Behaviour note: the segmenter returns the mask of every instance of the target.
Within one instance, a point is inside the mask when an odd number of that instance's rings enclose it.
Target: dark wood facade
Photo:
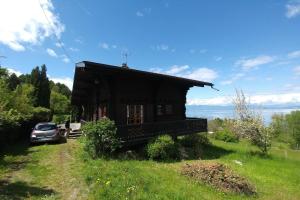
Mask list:
[[[207,120],[194,118],[190,119],[186,118],[185,112],[186,94],[190,87],[197,86],[201,87],[214,85],[210,83],[143,71],[131,69],[127,67],[120,67],[84,61],[76,64],[72,96],[72,105],[76,105],[80,111],[80,118],[88,121],[101,119],[103,117],[107,117],[115,121],[118,129],[119,136],[125,141],[137,141],[147,139],[160,134],[182,135],[196,132],[207,131]]]

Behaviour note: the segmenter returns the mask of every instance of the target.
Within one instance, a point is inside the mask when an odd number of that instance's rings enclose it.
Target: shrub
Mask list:
[[[218,132],[214,133],[214,138],[218,140],[221,140],[225,142],[239,142],[239,137],[235,134],[229,130],[225,128],[225,129],[217,131]]]
[[[197,133],[195,134],[191,134],[183,136],[180,141],[180,144],[185,147],[194,147],[204,145],[209,145],[210,143],[210,142],[206,135],[199,133],[201,134]]]
[[[70,119],[70,115],[58,114],[54,114],[56,115],[53,115],[52,121],[58,124],[64,123],[68,120]]]
[[[162,135],[160,136],[159,136],[148,144],[146,148],[147,154],[150,159],[162,161],[165,160],[170,160],[179,159],[180,157],[178,146],[174,141],[171,136],[167,135]]]
[[[1,134],[0,140],[0,144],[1,146],[5,144],[13,142],[18,139],[19,139],[20,135],[20,129],[21,125],[20,122],[22,119],[21,114],[15,110],[13,109],[8,110],[10,111],[4,111],[0,112],[0,136]]]
[[[82,129],[85,136],[84,145],[84,149],[94,158],[112,155],[117,149],[121,147],[120,139],[118,138],[117,133],[117,129],[114,122],[108,119],[102,119],[96,122],[88,122],[83,125]]]
[[[204,148],[205,146],[210,145],[210,142],[207,137],[206,134],[200,133],[196,133],[198,134],[194,134],[186,135],[179,139],[179,141],[181,145],[180,151],[181,155],[181,158],[186,159],[198,159],[202,157]]]
[[[32,111],[33,116],[33,120],[39,122],[46,122],[50,121],[51,117],[51,110],[47,108],[41,107],[34,107]]]

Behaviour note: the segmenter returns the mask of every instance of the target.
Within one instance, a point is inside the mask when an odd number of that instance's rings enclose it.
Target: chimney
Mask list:
[[[128,65],[126,64],[128,63],[122,63],[122,68],[126,68],[129,69]]]

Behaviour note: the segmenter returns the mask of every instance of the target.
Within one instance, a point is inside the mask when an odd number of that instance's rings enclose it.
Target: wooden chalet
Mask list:
[[[185,105],[187,92],[191,87],[196,86],[200,87],[209,86],[213,87],[212,83],[205,82],[161,74],[137,70],[129,68],[125,65],[120,66],[114,66],[86,61],[76,63],[71,103],[79,108],[79,118],[87,121],[98,120],[104,117],[114,120],[117,126],[117,132],[121,139],[126,142],[136,142],[145,140],[161,134],[168,134],[175,136],[207,131],[207,120],[199,118],[187,118]]]

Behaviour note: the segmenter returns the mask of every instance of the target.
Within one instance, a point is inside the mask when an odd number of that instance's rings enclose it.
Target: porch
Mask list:
[[[158,135],[169,134],[173,136],[177,136],[201,132],[207,132],[207,119],[197,118],[188,118],[184,120],[166,121],[161,122],[146,123],[135,125],[121,125],[117,126],[117,130],[118,134],[123,142],[136,143],[142,142],[146,140],[154,137]]]

